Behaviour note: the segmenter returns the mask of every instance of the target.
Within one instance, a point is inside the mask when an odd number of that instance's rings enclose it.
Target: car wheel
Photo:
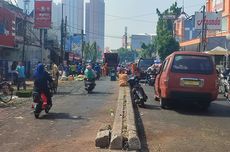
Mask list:
[[[162,109],[166,109],[167,107],[167,99],[164,98],[160,98],[160,106]]]

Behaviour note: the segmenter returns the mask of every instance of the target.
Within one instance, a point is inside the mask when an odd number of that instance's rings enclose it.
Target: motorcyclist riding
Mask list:
[[[95,81],[96,75],[95,71],[93,70],[91,65],[88,65],[85,70],[84,73],[85,77],[90,80],[93,81]]]
[[[52,101],[51,97],[52,97],[49,87],[49,83],[53,83],[52,77],[51,77],[47,71],[45,71],[44,65],[41,63],[39,63],[36,68],[34,74],[34,90],[36,90],[36,92],[40,92],[38,93],[44,92],[44,93],[46,96],[48,100],[48,104],[49,104],[51,108],[52,105]]]

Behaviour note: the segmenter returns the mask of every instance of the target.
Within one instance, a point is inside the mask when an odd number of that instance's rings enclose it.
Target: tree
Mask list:
[[[155,48],[153,44],[148,44],[147,46],[144,42],[141,46],[142,49],[139,55],[140,55],[141,58],[152,58],[153,56],[154,51],[155,53]]]
[[[159,20],[158,18],[157,29],[157,35],[155,43],[156,49],[161,59],[163,60],[170,54],[175,51],[178,51],[179,49],[179,44],[175,39],[173,36],[173,32],[174,28],[173,24],[173,20],[169,19],[164,19],[163,17],[166,15],[175,15],[176,18],[180,16],[182,8],[177,6],[177,5],[176,1],[169,9],[166,9],[162,14],[157,8],[156,13],[158,14]]]
[[[90,45],[90,43],[86,43],[84,46],[84,51],[83,49],[84,53],[84,59],[85,61],[89,60],[93,62],[96,62],[98,58],[98,50],[96,42],[94,42],[94,43]]]

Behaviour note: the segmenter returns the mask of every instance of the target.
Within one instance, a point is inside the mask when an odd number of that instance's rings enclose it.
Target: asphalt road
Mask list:
[[[219,98],[218,101],[213,102],[208,110],[209,111],[200,111],[196,106],[190,105],[180,105],[172,109],[168,110],[162,110],[160,107],[158,102],[154,101],[153,95],[153,87],[144,86],[145,91],[149,97],[146,108],[138,108],[139,113],[138,116],[138,127],[140,138],[142,142],[142,150],[140,151],[147,152],[189,152],[230,152],[230,103],[226,102],[223,98]]]
[[[96,82],[97,86],[92,94],[87,94],[84,89],[83,82],[68,82],[58,89],[58,94],[53,97],[53,106],[49,114],[42,113],[39,119],[35,119],[31,107],[31,103],[30,99],[24,103],[17,106],[10,107],[0,106],[0,151],[5,152],[77,152],[102,151],[95,148],[95,139],[98,129],[102,126],[108,124],[112,125],[114,117],[110,114],[116,109],[116,103],[118,91],[118,86],[117,82],[112,82],[108,79],[104,79]]]

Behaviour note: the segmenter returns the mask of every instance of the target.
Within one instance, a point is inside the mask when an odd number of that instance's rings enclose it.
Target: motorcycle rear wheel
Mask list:
[[[141,100],[139,106],[139,107],[144,108],[145,106],[144,102],[145,101]]]
[[[34,107],[34,115],[36,119],[38,119],[41,111],[42,111],[42,105],[43,104],[39,103]]]

